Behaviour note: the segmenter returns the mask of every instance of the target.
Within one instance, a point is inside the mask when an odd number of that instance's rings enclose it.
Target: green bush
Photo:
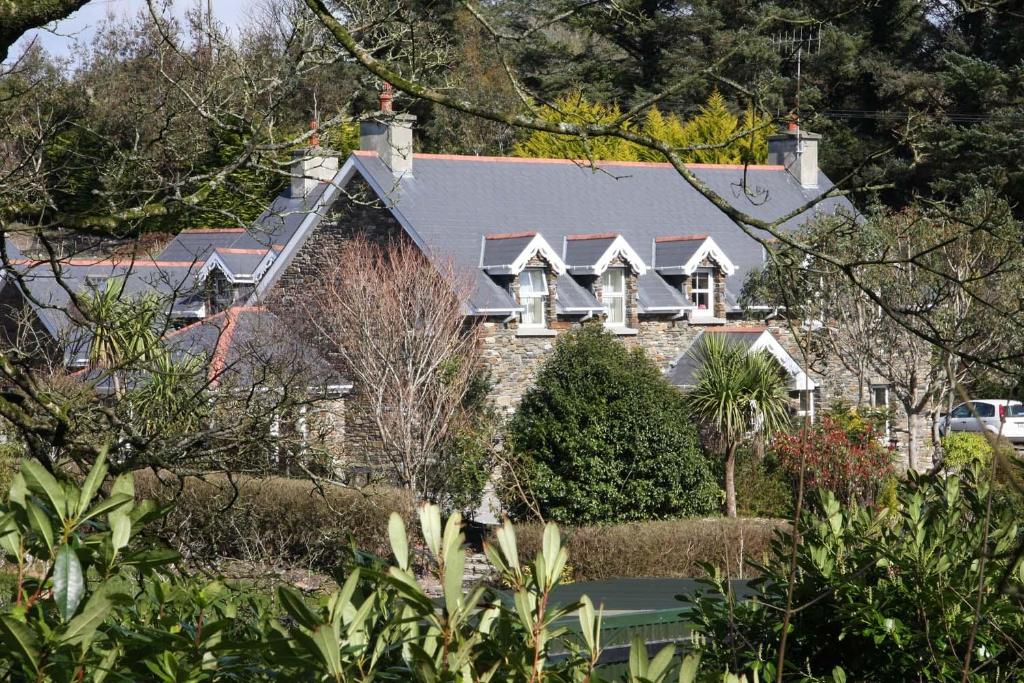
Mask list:
[[[737,457],[736,474],[736,489],[743,494],[737,497],[738,514],[743,517],[791,518],[795,504],[792,481],[770,455],[759,457],[747,450],[741,450]]]
[[[993,449],[987,437],[983,433],[958,431],[950,433],[940,440],[944,455],[943,464],[947,469],[957,471],[975,462],[986,464],[990,462],[993,454]]]
[[[569,524],[631,521],[708,514],[718,508],[720,495],[711,464],[699,448],[696,430],[687,412],[683,395],[666,382],[656,364],[640,349],[628,350],[599,324],[587,324],[562,336],[538,374],[536,385],[526,392],[508,428],[509,442],[545,518]]]
[[[787,604],[795,606],[787,636],[785,681],[818,681],[840,666],[850,681],[962,681],[966,652],[973,656],[967,681],[1018,681],[1024,632],[1024,582],[1018,509],[1002,497],[989,498],[988,470],[976,465],[965,468],[958,477],[921,476],[911,472],[897,491],[899,505],[874,510],[860,506],[844,507],[830,491],[821,490],[800,522],[794,582],[790,584],[792,537],[787,532],[772,544],[770,559],[755,586],[762,590],[757,601],[735,601],[722,581],[711,581],[718,593],[699,600],[687,616],[697,625],[705,661],[731,667],[733,672],[760,670],[760,680],[775,680],[781,618]]]
[[[99,683],[104,680],[209,683],[221,681],[419,681],[552,681],[615,680],[597,671],[601,658],[602,617],[589,599],[563,606],[550,599],[568,559],[555,526],[544,529],[543,550],[525,566],[517,558],[514,531],[506,521],[488,557],[515,596],[506,603],[480,588],[465,593],[461,584],[466,557],[460,515],[452,515],[443,527],[438,506],[425,506],[420,512],[423,558],[431,583],[442,587],[443,610],[428,594],[413,570],[413,548],[400,514],[391,514],[387,527],[394,564],[363,560],[350,564],[341,589],[313,602],[291,587],[280,585],[275,601],[256,591],[233,590],[220,581],[204,582],[184,575],[174,552],[145,546],[144,530],[160,513],[152,501],[136,502],[130,475],[119,477],[105,497],[101,492],[106,470],[102,457],[80,485],[57,479],[37,462],[26,462],[14,478],[6,504],[0,507],[0,552],[19,569],[12,587],[16,604],[0,603],[0,680]],[[678,658],[674,644],[663,645],[652,659],[642,640],[631,645],[629,681],[695,683],[699,659],[688,654]]]
[[[689,577],[706,575],[703,564],[709,564],[734,577],[748,577],[753,574],[748,562],[764,562],[775,532],[789,527],[785,520],[741,518],[710,518],[628,523],[621,525],[567,528],[562,529],[573,570],[572,577],[576,582],[617,578],[652,577]],[[543,526],[535,523],[516,526],[520,557],[524,561],[536,555],[541,549]]]
[[[147,470],[135,472],[137,490],[141,498],[150,498],[175,505],[158,528],[160,535],[188,559],[197,563],[227,559],[292,568],[302,567],[324,571],[333,571],[351,556],[350,546],[379,555],[388,554],[387,521],[391,512],[399,512],[406,521],[412,517],[413,499],[405,490],[385,488],[350,489],[327,487],[322,492],[309,481],[277,477],[263,478],[237,477],[230,479],[223,475],[179,479],[168,473],[157,476]]]

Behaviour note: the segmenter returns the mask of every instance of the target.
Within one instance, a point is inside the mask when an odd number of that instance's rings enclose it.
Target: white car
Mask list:
[[[941,430],[943,435],[956,431],[971,431],[976,432],[985,431],[1000,435],[1015,444],[1024,444],[1024,404],[1018,401],[995,399],[986,399],[959,404],[946,416]]]

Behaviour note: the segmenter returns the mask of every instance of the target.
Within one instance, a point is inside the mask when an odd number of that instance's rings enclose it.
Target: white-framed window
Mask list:
[[[793,413],[795,417],[807,417],[813,422],[815,419],[819,398],[817,389],[813,390],[801,390],[790,392],[790,397],[794,400],[793,409]]]
[[[689,288],[691,304],[699,311],[706,311],[708,315],[712,315],[714,307],[714,271],[710,268],[699,268],[691,275]]]
[[[540,268],[527,268],[519,274],[519,286],[520,304],[524,307],[521,316],[521,324],[525,327],[546,327],[546,304],[548,292],[545,271]]]
[[[871,405],[875,410],[888,412],[890,409],[890,394],[888,385],[870,385],[870,401]],[[890,436],[891,428],[890,421],[887,416],[885,421],[884,428],[886,437]]]
[[[606,324],[610,326],[626,326],[626,283],[625,268],[608,268],[602,275],[602,289],[601,294],[606,316]]]

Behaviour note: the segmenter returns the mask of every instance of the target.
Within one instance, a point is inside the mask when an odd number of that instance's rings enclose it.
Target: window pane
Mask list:
[[[522,296],[543,296],[547,294],[546,287],[545,276],[543,271],[538,269],[526,269],[520,275],[520,292]]]
[[[530,297],[523,301],[524,310],[522,320],[523,324],[530,325],[544,325],[544,299],[541,297]]]
[[[954,417],[958,418],[962,418],[970,416],[970,412],[969,408],[967,404],[963,404],[954,409],[951,414]]]
[[[604,295],[612,294],[616,294],[620,295],[624,294],[624,273],[622,268],[611,268],[606,270],[602,277],[602,290]]]
[[[613,298],[609,301],[606,307],[608,311],[608,321],[610,324],[625,325],[625,300],[621,296]]]
[[[993,417],[995,414],[995,406],[985,403],[975,402],[974,406],[979,417]]]
[[[873,390],[873,406],[880,408],[888,407],[888,391],[887,387],[875,387]]]

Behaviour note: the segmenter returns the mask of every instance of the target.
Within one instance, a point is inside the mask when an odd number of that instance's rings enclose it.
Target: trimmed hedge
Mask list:
[[[777,519],[751,518],[704,518],[630,523],[618,525],[560,528],[568,553],[574,581],[585,581],[618,578],[651,577],[693,577],[707,575],[700,564],[707,563],[720,568],[724,573],[736,578],[748,578],[756,573],[747,565],[748,561],[763,562],[776,530],[787,528],[788,522]],[[516,525],[519,554],[522,562],[531,559],[540,551],[543,528],[540,524]]]
[[[262,478],[234,477],[234,486],[224,474],[180,479],[162,472],[159,479],[149,470],[135,472],[135,483],[138,496],[175,504],[158,533],[189,560],[198,563],[230,559],[290,568],[300,567],[328,572],[339,566],[350,556],[351,545],[363,551],[384,556],[390,555],[386,523],[392,511],[398,511],[410,526],[413,518],[413,498],[407,491],[382,487],[360,489],[326,488],[323,495],[310,481],[277,477]]]

